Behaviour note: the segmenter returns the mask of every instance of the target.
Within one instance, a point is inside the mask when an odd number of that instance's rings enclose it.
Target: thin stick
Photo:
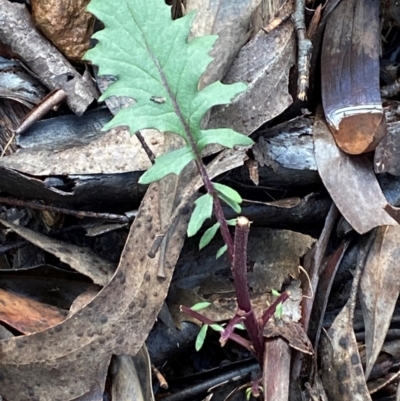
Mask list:
[[[39,204],[38,203],[11,198],[0,197],[0,203],[15,206],[25,207],[38,210],[45,211],[50,211],[54,212],[73,216],[77,217],[81,219],[85,217],[95,218],[116,221],[123,223],[128,223],[130,219],[126,216],[121,215],[106,213],[99,213],[88,211],[81,211],[55,207],[54,206]]]

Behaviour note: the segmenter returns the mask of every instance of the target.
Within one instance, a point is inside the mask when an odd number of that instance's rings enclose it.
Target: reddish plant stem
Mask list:
[[[262,331],[264,327],[268,321],[272,316],[275,312],[277,307],[280,303],[282,303],[288,299],[290,295],[290,291],[286,291],[281,294],[278,297],[268,308],[264,313],[261,319],[261,329]]]
[[[180,311],[185,313],[190,316],[195,318],[200,321],[204,324],[206,324],[210,326],[216,323],[205,316],[196,311],[194,311],[190,308],[186,306],[181,305],[180,307]],[[254,349],[250,341],[247,340],[239,335],[235,333],[231,333],[229,339],[244,347],[244,348],[253,353],[254,353]],[[224,345],[223,343],[222,346]]]
[[[262,335],[262,331],[259,325],[252,305],[248,288],[247,271],[247,247],[250,224],[249,220],[242,216],[237,219],[234,241],[234,258],[232,266],[236,295],[239,311],[242,311],[245,318],[244,323],[253,346],[255,355],[261,366],[263,362],[263,357],[264,347]]]

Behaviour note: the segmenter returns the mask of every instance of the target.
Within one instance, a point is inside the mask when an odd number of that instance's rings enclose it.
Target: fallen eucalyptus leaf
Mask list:
[[[338,148],[332,136],[320,110],[315,117],[314,130],[314,141],[315,157],[319,173],[325,186],[339,210],[349,223],[358,233],[363,234],[378,226],[385,225],[395,225],[399,224],[383,209],[388,205],[373,171],[372,165],[365,156],[349,156]]]

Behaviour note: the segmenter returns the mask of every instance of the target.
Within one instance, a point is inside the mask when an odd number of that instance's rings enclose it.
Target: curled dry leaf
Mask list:
[[[322,101],[327,122],[339,147],[344,151],[351,154],[358,154],[374,150],[386,133],[386,122],[382,107],[379,82],[379,58],[380,40],[379,2],[374,0],[342,0],[329,17],[325,31],[321,62]]]
[[[397,223],[384,209],[387,203],[373,171],[371,162],[364,156],[350,156],[341,151],[336,145],[321,112],[318,112],[315,118],[314,129],[314,143],[315,157],[319,173],[325,186],[339,210],[349,223],[358,233],[363,234],[378,226],[385,225],[397,225]]]
[[[360,300],[362,308],[365,326],[366,366],[365,372],[367,379],[370,374],[373,366],[381,350],[387,334],[400,290],[400,268],[399,264],[400,248],[400,227],[396,226],[384,226],[378,228],[376,237],[367,259],[361,279],[360,286]]]

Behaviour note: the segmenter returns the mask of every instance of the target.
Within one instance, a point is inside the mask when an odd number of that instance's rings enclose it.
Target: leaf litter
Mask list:
[[[170,167],[172,172],[182,172],[179,177],[167,177],[146,189],[132,191],[142,172],[150,167],[149,155],[125,128],[116,128],[104,134],[90,127],[97,120],[87,120],[88,137],[82,141],[76,133],[63,139],[39,139],[40,128],[32,126],[32,137],[19,135],[18,144],[34,144],[0,160],[0,190],[14,196],[89,207],[112,202],[120,209],[123,204],[114,191],[140,206],[130,230],[117,267],[81,245],[73,245],[24,227],[26,222],[7,217],[8,209],[0,209],[7,242],[17,234],[77,271],[101,286],[79,289],[62,309],[0,286],[1,299],[9,305],[20,305],[21,322],[12,317],[13,309],[2,309],[1,318],[6,327],[0,326],[0,394],[8,400],[102,399],[109,362],[114,357],[112,378],[114,398],[129,396],[150,400],[150,376],[144,343],[161,309],[167,322],[168,309],[163,302],[167,295],[176,322],[182,321],[182,315],[175,315],[172,299],[180,294],[176,284],[190,283],[185,296],[188,302],[213,298],[214,306],[222,305],[214,316],[227,319],[235,307],[231,283],[220,273],[224,262],[209,259],[217,270],[210,277],[206,272],[180,277],[185,265],[178,264],[177,279],[169,286],[183,245],[192,203],[202,185],[193,166],[183,167],[193,158],[186,152],[180,169]],[[386,340],[393,332],[399,287],[395,278],[398,227],[396,209],[389,205],[385,195],[398,207],[394,187],[396,180],[388,176],[375,178],[371,156],[350,156],[338,149],[321,112],[317,111],[312,128],[309,119],[305,128],[286,122],[304,105],[294,102],[295,92],[292,87],[296,48],[292,23],[282,14],[293,9],[249,0],[237,5],[221,0],[210,5],[188,0],[185,11],[199,10],[191,30],[193,36],[213,33],[219,36],[210,55],[215,57],[204,74],[202,68],[212,59],[206,57],[193,67],[202,88],[215,93],[213,106],[239,93],[239,86],[224,96],[208,85],[220,79],[227,84],[243,80],[249,87],[228,106],[216,106],[209,114],[206,107],[195,116],[197,123],[205,115],[201,130],[218,128],[229,127],[246,136],[256,132],[260,139],[253,152],[235,148],[221,153],[208,167],[209,173],[224,185],[233,183],[241,195],[263,201],[280,214],[287,205],[303,205],[297,216],[301,230],[317,238],[325,217],[310,212],[323,199],[328,203],[330,197],[310,191],[324,188],[315,172],[317,168],[325,188],[349,224],[341,248],[333,231],[330,244],[336,251],[330,255],[319,255],[318,260],[322,267],[324,256],[328,257],[328,268],[315,270],[323,278],[308,304],[317,303],[318,327],[323,332],[318,354],[321,358],[323,389],[318,375],[310,375],[302,397],[329,399],[372,399],[378,389],[397,380],[395,371],[386,368],[385,384],[378,384],[373,368],[383,366],[381,349],[396,358],[395,346]],[[289,271],[281,266],[293,246],[279,231],[267,231],[255,243],[255,251],[262,247],[267,256],[261,263],[272,275],[262,274],[257,263],[250,263],[248,275],[252,291],[260,291],[260,306],[270,297],[266,290],[288,288],[298,282],[297,265],[303,265],[303,250],[294,252]],[[265,367],[271,371],[271,380],[264,379],[266,394],[273,400],[276,394],[275,382],[284,400],[289,398],[289,361],[295,356],[289,347],[311,354],[312,348],[302,327],[297,323],[302,312],[298,301],[293,310],[297,315],[294,323],[282,323],[274,318],[266,328],[268,355],[285,355],[277,366],[266,362]],[[375,228],[378,233],[366,260],[359,291],[364,323],[359,323],[359,310],[354,311],[354,288],[349,302],[349,283],[338,282],[344,275],[343,266],[348,266],[349,243],[357,234],[364,234]],[[114,95],[105,101],[113,114],[121,107],[124,111],[112,124],[119,125],[136,107],[128,108],[141,96],[127,83],[121,93],[124,79],[115,80],[99,75],[112,70],[94,71],[99,91]],[[396,173],[396,111],[389,117],[386,109],[389,134],[378,146],[374,160],[375,173]],[[77,94],[69,87],[67,102],[72,111],[82,114],[97,95],[84,74],[81,78],[72,66],[71,76],[83,89],[84,102],[78,106],[75,101]],[[158,155],[168,149],[177,151],[181,145],[171,134],[142,132],[152,152]],[[146,106],[156,114],[170,107],[170,99],[162,86],[157,90],[147,85],[140,88],[145,96]],[[74,34],[87,47],[86,32],[90,31],[90,15],[82,15]],[[341,12],[332,12],[340,1],[330,2],[323,15],[321,27],[331,17],[330,26],[336,26]],[[55,52],[57,62],[71,68],[49,41],[49,48],[34,35],[39,51]],[[397,30],[396,9],[382,1],[383,14]],[[269,31],[254,29],[267,14],[278,26]],[[23,6],[12,6],[4,10],[22,16],[30,33],[36,29],[27,22]],[[17,48],[16,52],[34,71],[38,69],[25,49]],[[254,214],[253,224],[269,225],[276,217],[269,211],[269,218]],[[184,48],[170,50],[181,62],[171,70],[171,77],[185,66],[180,57]],[[128,123],[133,131],[146,128],[135,114]],[[6,26],[0,33],[11,48],[13,42]],[[153,166],[143,180],[165,173]],[[172,42],[165,33],[161,52],[166,52]],[[150,27],[161,14],[153,13],[145,19]],[[274,262],[267,262],[271,249],[279,251]],[[326,288],[336,296],[334,301],[321,294]],[[359,350],[355,339],[365,341],[365,351]],[[53,88],[48,78],[38,74],[44,85]],[[74,43],[72,30],[64,29],[67,39]],[[208,155],[222,149],[213,145],[207,148]],[[79,60],[79,56],[64,50],[70,60]],[[150,12],[150,4],[136,10],[140,13]],[[119,373],[131,379],[123,383],[116,378]],[[365,85],[378,80],[375,70],[373,79],[365,78]],[[1,256],[0,264],[9,265],[11,259]],[[333,307],[337,318],[327,321]],[[109,39],[105,29],[98,34],[105,40]],[[375,87],[374,104],[381,106]],[[361,243],[359,253],[366,253],[367,245]],[[214,223],[201,215],[200,219],[210,226]],[[321,30],[317,30],[314,43],[321,39]],[[310,225],[310,215],[317,221],[317,227]],[[119,41],[124,44],[124,34],[117,34]],[[64,119],[63,131],[72,120]],[[0,100],[0,106],[5,109],[10,105]],[[255,213],[245,206],[242,213]],[[308,279],[302,274],[302,289]],[[92,185],[79,188],[84,180]],[[129,184],[122,185],[124,178],[129,176]],[[208,147],[208,139],[198,144]],[[201,252],[211,252],[212,244]],[[205,266],[190,268],[197,272]],[[351,102],[351,91],[345,91]],[[0,247],[5,241],[0,234]],[[132,367],[141,363],[139,371]],[[359,7],[369,6],[366,0]],[[244,136],[243,144],[250,145]]]

